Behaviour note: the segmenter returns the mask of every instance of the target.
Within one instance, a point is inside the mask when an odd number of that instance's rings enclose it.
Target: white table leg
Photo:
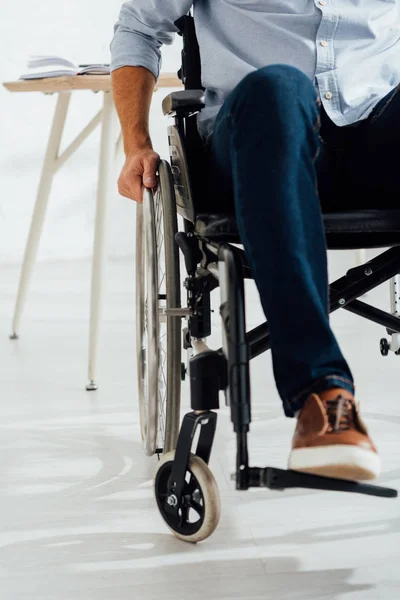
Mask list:
[[[98,353],[99,330],[101,321],[108,251],[107,243],[108,223],[108,210],[115,170],[115,139],[114,132],[116,121],[113,101],[111,92],[105,92],[101,126],[101,137],[99,167],[99,172],[93,254],[92,269],[90,323],[89,346],[89,357],[88,372],[89,384],[85,387],[89,391],[97,389],[96,378],[96,370]]]
[[[69,92],[59,92],[51,130],[44,161],[34,209],[28,238],[25,249],[12,325],[12,330],[11,339],[18,339],[20,321],[24,307],[34,264],[36,260],[38,249],[53,179],[55,173],[57,169],[56,164],[68,109],[71,93]]]

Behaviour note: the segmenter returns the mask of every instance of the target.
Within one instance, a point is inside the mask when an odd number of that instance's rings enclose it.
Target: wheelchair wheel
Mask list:
[[[388,356],[390,348],[390,346],[386,338],[382,338],[380,341],[380,351],[382,356]]]
[[[141,431],[145,455],[150,456],[157,452],[168,452],[175,447],[179,429],[181,372],[181,316],[167,314],[168,309],[176,309],[180,307],[180,285],[178,248],[174,241],[177,230],[177,220],[174,189],[169,164],[163,160],[159,167],[159,179],[157,192],[153,194],[150,190],[144,190],[143,204],[137,204],[136,239],[136,307],[138,389]]]
[[[215,479],[206,463],[199,457],[192,454],[190,458],[181,505],[176,515],[166,510],[168,504],[174,506],[175,497],[168,494],[168,481],[170,476],[175,455],[174,450],[163,457],[155,477],[155,495],[158,507],[163,519],[175,536],[184,541],[195,543],[206,539],[214,532],[219,522],[221,509],[219,492]]]

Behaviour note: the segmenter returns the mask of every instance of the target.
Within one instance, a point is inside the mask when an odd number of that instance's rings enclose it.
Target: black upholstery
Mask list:
[[[181,80],[186,90],[199,89],[204,90],[201,79],[201,62],[200,51],[196,34],[194,20],[191,15],[184,15],[174,23],[178,30],[179,35],[183,36],[182,63],[181,67],[178,72],[178,76]]]
[[[199,214],[195,222],[195,233],[214,241],[222,241],[235,243],[241,243],[237,229],[236,221],[234,216],[219,215],[211,214]]]
[[[345,249],[383,247],[400,245],[400,210],[360,210],[334,213],[324,215],[324,222],[328,246],[330,248],[341,248]]]
[[[195,221],[195,233],[216,242],[240,243],[235,217],[224,214],[232,204],[230,199],[221,198],[219,209],[216,198],[212,198],[213,212],[209,211],[204,201],[207,196],[204,192],[205,172],[207,171],[208,161],[198,133],[195,117],[185,118],[185,133],[170,131],[171,161],[178,201],[182,216]],[[400,209],[398,210],[373,210],[343,211],[323,215],[328,248],[335,249],[380,248],[400,245]],[[201,64],[200,55],[193,17],[185,15],[175,23],[183,39],[182,66],[179,75],[185,86],[185,92],[174,92],[164,100],[164,114],[175,114],[179,116],[186,117],[201,110],[204,104],[204,91],[201,80]],[[179,162],[176,157],[186,155],[186,170],[190,173],[191,189],[187,191],[178,175],[184,167],[182,158]]]
[[[362,211],[349,211],[326,214],[323,216],[328,248],[335,249],[348,249],[384,247],[400,245],[400,210],[366,210]],[[202,214],[196,218],[195,232],[213,241],[224,241],[234,243],[241,243],[234,216]]]
[[[197,112],[205,107],[205,103],[204,92],[201,90],[182,90],[184,91],[173,92],[164,98],[162,105],[163,113],[165,115],[173,116],[175,113],[179,113],[183,111],[184,115],[186,116],[192,112]]]

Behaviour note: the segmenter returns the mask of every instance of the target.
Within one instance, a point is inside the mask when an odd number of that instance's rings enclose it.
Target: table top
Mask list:
[[[11,92],[33,92],[54,93],[66,91],[83,90],[90,90],[96,92],[106,92],[111,91],[111,75],[80,75],[78,76],[68,76],[30,80],[20,80],[9,82],[4,82],[3,85]],[[175,73],[161,73],[155,88],[155,90],[161,87],[182,87],[182,84]]]

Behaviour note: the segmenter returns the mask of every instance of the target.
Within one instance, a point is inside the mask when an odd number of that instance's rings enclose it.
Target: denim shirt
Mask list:
[[[400,82],[400,0],[130,0],[122,5],[111,46],[111,70],[126,66],[144,66],[158,78],[161,66],[161,45],[172,43],[177,30],[173,23],[193,7],[202,65],[202,83],[206,91],[206,107],[198,116],[199,132],[206,137],[212,132],[214,120],[225,98],[248,73],[270,64],[287,64],[296,67],[306,74],[313,83],[331,120],[338,126],[345,126],[367,118],[378,102]]]

